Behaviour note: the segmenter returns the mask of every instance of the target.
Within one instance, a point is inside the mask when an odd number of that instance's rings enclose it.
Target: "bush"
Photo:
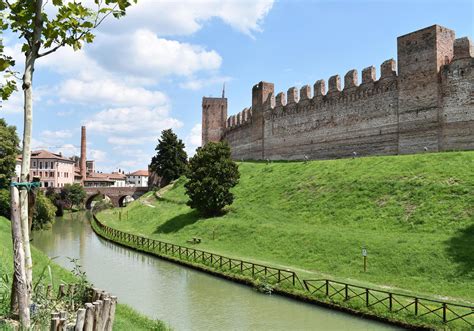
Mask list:
[[[66,184],[61,190],[60,196],[64,206],[70,206],[71,209],[74,205],[80,208],[81,208],[84,201],[87,195],[84,189],[80,184],[76,183],[72,184]]]
[[[32,229],[37,230],[49,227],[52,222],[53,224],[56,211],[56,208],[52,202],[44,195],[42,191],[38,191],[36,197],[36,207],[33,216]]]
[[[92,209],[94,214],[104,210],[113,208],[113,205],[111,201],[107,199],[103,199],[101,200],[96,202],[93,207]]]
[[[56,216],[61,218],[64,214],[65,202],[61,199],[61,195],[58,193],[56,193],[54,188],[50,187],[46,190],[45,196],[53,203],[53,205],[57,208],[56,212]]]
[[[0,189],[0,216],[4,216],[4,217],[9,219],[10,217],[10,193],[8,189]]]
[[[198,148],[195,156],[190,159],[189,166],[189,170],[187,174],[189,181],[185,184],[186,192],[190,199],[187,203],[191,208],[195,208],[201,213],[207,216],[211,216],[220,213],[225,206],[232,204],[234,197],[229,190],[237,184],[240,176],[237,164],[231,160],[231,154],[229,145],[225,142],[221,142],[217,143],[209,142],[204,147]]]

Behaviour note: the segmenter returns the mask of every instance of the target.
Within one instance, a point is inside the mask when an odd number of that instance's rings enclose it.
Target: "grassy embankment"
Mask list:
[[[117,229],[186,246],[186,241],[194,237],[201,237],[203,242],[195,247],[228,256],[292,268],[305,278],[319,278],[324,277],[391,289],[399,292],[412,291],[419,295],[472,303],[474,299],[474,152],[446,153],[304,162],[276,162],[269,164],[254,162],[240,163],[241,181],[233,191],[237,199],[224,216],[205,219],[186,206],[186,198],[182,178],[159,199],[150,193],[121,210],[123,218],[119,221],[118,210],[108,210],[97,215],[102,222]],[[363,273],[361,249],[364,245],[368,251],[368,271]]]
[[[116,314],[114,326],[114,330],[165,330],[169,329],[161,322],[151,320],[135,311],[127,305],[122,304],[118,304]],[[7,274],[11,277],[12,269],[12,249],[10,223],[7,219],[0,217],[0,275]],[[75,283],[74,276],[69,272],[56,264],[51,263],[53,282],[56,288],[61,282],[70,283]],[[32,246],[32,250],[34,265],[34,277],[38,275],[50,261],[48,257]],[[5,312],[5,308],[0,301],[0,320]],[[0,321],[0,330],[3,327]],[[0,282],[3,280],[0,277]]]

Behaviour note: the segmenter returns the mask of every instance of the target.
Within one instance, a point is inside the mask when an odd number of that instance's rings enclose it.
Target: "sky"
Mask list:
[[[284,91],[293,86],[313,85],[317,79],[326,79],[335,74],[344,75],[348,70],[357,69],[360,75],[363,68],[374,65],[379,76],[381,62],[391,58],[397,59],[396,37],[435,24],[455,30],[457,37],[474,36],[474,1],[431,1],[413,0],[409,1],[249,0],[180,0],[174,1],[138,0],[125,17],[118,20],[111,18],[97,29],[95,42],[76,52],[67,47],[38,60],[34,75],[34,102],[33,149],[49,149],[67,156],[79,155],[81,125],[87,126],[88,158],[96,161],[96,170],[107,172],[119,170],[132,171],[147,168],[162,130],[172,128],[185,143],[188,154],[192,155],[201,142],[201,104],[203,96],[220,96],[224,82],[229,116],[251,105],[251,87],[260,81],[275,83],[275,92]],[[17,93],[1,104],[0,115],[23,134],[22,94]],[[18,72],[23,69],[24,56],[20,52],[22,41],[13,33],[4,33],[3,40],[7,52],[16,59]]]

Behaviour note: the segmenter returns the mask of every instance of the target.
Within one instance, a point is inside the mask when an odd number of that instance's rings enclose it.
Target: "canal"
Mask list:
[[[394,327],[275,295],[263,295],[248,287],[225,280],[122,247],[100,238],[92,231],[86,213],[74,213],[57,219],[51,230],[35,232],[33,236],[33,245],[51,257],[56,257],[55,262],[69,269],[73,268],[68,258],[78,258],[89,280],[97,287],[108,291],[118,296],[120,302],[125,303],[153,319],[162,320],[176,330],[388,330]]]

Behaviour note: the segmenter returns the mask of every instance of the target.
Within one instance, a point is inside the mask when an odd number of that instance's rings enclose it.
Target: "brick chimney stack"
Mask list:
[[[82,125],[81,130],[81,147],[80,166],[80,171],[82,178],[82,184],[86,178],[86,127]]]

